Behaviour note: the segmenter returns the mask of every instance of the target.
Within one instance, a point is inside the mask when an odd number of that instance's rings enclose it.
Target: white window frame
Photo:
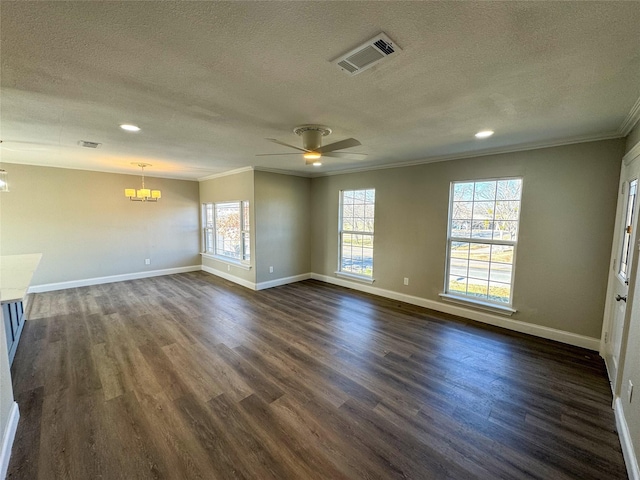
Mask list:
[[[214,203],[202,203],[202,254],[209,254],[213,255],[215,251],[215,246],[214,248],[215,240],[215,208]],[[210,214],[211,221],[209,221],[209,210],[211,215]],[[212,238],[209,243],[208,238]]]
[[[374,265],[373,261],[375,232],[375,188],[370,187],[368,188],[361,188],[340,190],[339,195],[338,235],[338,265],[336,273],[335,271],[336,276],[367,283],[374,283],[373,275]],[[344,196],[346,192],[359,192],[374,191],[374,197],[373,203],[374,213],[372,231],[343,230],[344,200]],[[372,260],[371,275],[360,273],[355,273],[342,269],[343,261],[343,236],[346,234],[367,236],[371,238]]]
[[[510,315],[516,311],[513,307],[513,295],[517,253],[518,239],[520,232],[520,222],[522,205],[523,177],[502,177],[500,178],[475,179],[456,181],[451,182],[449,198],[449,209],[447,227],[446,265],[445,269],[444,292],[439,295],[446,300],[472,305],[481,308]],[[470,232],[469,237],[452,236],[453,211],[454,201],[454,188],[456,184],[473,183],[475,192],[475,184],[487,182],[497,182],[511,180],[519,180],[521,184],[517,224],[517,235],[515,240],[498,240],[482,238],[472,238]],[[454,241],[472,244],[505,245],[513,247],[513,258],[511,269],[509,299],[508,303],[461,293],[457,291],[449,291],[449,285],[451,265],[451,245]],[[474,193],[471,203],[476,202]]]
[[[251,255],[250,254],[250,232],[251,224],[249,210],[249,201],[224,201],[220,202],[208,202],[202,204],[202,250],[201,254],[205,257],[211,258],[239,266],[246,269],[250,268]],[[231,257],[217,252],[216,213],[216,207],[225,204],[237,204],[239,209],[240,235],[240,258]],[[208,210],[211,210],[211,222],[209,222]],[[211,243],[207,240],[211,237]],[[250,218],[246,218],[248,214]]]
[[[633,231],[636,227],[637,215],[637,202],[640,185],[638,177],[623,183],[623,193],[625,196],[625,207],[623,214],[625,220],[620,242],[620,246],[616,271],[619,278],[624,282],[628,283],[631,271],[632,253],[633,247],[632,243],[633,237]],[[633,182],[635,185],[635,192],[632,200],[630,196]],[[627,227],[631,227],[632,231],[627,233]],[[628,217],[631,213],[631,218]]]

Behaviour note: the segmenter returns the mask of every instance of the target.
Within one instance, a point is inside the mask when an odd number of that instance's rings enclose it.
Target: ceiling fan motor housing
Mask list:
[[[294,133],[302,137],[303,149],[310,151],[314,151],[322,146],[322,137],[331,134],[332,130],[326,126],[318,125],[302,125],[294,129]]]

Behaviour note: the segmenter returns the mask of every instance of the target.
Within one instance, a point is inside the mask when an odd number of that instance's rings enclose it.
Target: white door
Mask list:
[[[606,310],[607,314],[604,337],[604,355],[613,391],[618,392],[618,386],[619,367],[626,343],[627,308],[631,300],[629,296],[629,284],[637,269],[633,264],[636,260],[634,256],[636,240],[637,201],[639,186],[638,178],[639,174],[638,169],[640,162],[633,162],[629,165],[623,166],[621,180],[621,194],[618,213],[616,217],[616,231],[614,235],[613,256],[614,254],[613,269],[610,276]]]

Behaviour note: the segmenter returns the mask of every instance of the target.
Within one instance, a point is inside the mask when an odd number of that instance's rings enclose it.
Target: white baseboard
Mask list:
[[[612,359],[611,357],[606,355],[603,350],[602,352],[601,350],[600,355],[603,359],[607,373],[607,377],[609,380],[610,385],[612,390],[612,392],[615,396],[615,393],[613,392],[613,388],[612,379],[614,378],[615,370],[613,365],[611,365]]]
[[[306,280],[311,278],[311,273],[302,274],[294,276],[280,278],[264,282],[256,283],[246,280],[227,272],[215,269],[206,265],[202,265],[202,270],[206,272],[220,277],[243,286],[252,290],[261,290],[300,281]]]
[[[205,265],[201,265],[201,270],[216,276],[218,276],[232,282],[253,290],[256,290],[256,283],[243,279],[228,272],[221,271]]]
[[[15,437],[19,421],[19,411],[17,402],[13,402],[9,415],[6,427],[3,433],[2,442],[0,446],[0,479],[5,479],[8,469],[12,447]]]
[[[196,271],[202,270],[253,290],[260,290],[290,283],[305,280],[310,278],[396,300],[455,315],[504,328],[598,351],[600,344],[600,339],[585,336],[547,327],[511,319],[498,315],[474,310],[453,304],[449,304],[384,289],[344,279],[313,273],[309,273],[262,282],[257,284],[227,272],[215,269],[205,265],[190,266],[86,279],[64,282],[36,285],[30,287],[27,293],[38,293],[115,282]]]
[[[614,403],[614,409],[617,429],[628,474],[630,480],[640,480],[640,470],[631,437],[623,410],[622,401],[620,397],[616,397]]]
[[[311,272],[303,274],[276,279],[264,282],[256,283],[256,290],[261,290],[274,287],[297,282],[307,280],[311,278]]]
[[[29,288],[28,293],[38,293],[73,288],[124,281],[151,277],[198,271],[202,269],[200,265],[194,265],[192,266],[180,267],[158,270],[138,272],[133,273],[93,278],[48,284],[34,285]]]
[[[600,338],[593,338],[548,327],[533,324],[516,320],[499,315],[474,310],[457,305],[426,299],[351,281],[324,275],[312,273],[311,278],[317,280],[365,292],[442,312],[451,314],[515,331],[557,341],[564,343],[589,349],[595,351],[599,351]]]

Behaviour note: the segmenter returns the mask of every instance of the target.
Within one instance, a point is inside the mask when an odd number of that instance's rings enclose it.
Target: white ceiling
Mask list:
[[[2,0],[1,7],[1,71],[0,130],[2,162],[31,164],[128,173],[140,171],[131,162],[149,162],[148,175],[192,179],[249,166],[308,174],[461,157],[489,152],[623,136],[637,119],[640,93],[640,2],[325,2],[34,2]],[[259,153],[289,153],[294,151],[266,141],[265,137],[300,146],[302,141],[292,131],[295,126],[308,123],[326,124],[334,130],[325,144],[355,136],[364,145],[351,150],[368,154],[365,160],[327,159],[321,168],[307,167],[298,155],[255,157]],[[339,71],[330,61],[383,31],[402,48],[402,52],[352,78]],[[489,127],[497,133],[488,140],[476,140],[473,133]],[[122,123],[135,123],[143,131],[128,134],[117,127]],[[101,142],[96,151],[77,145],[78,140]]]

